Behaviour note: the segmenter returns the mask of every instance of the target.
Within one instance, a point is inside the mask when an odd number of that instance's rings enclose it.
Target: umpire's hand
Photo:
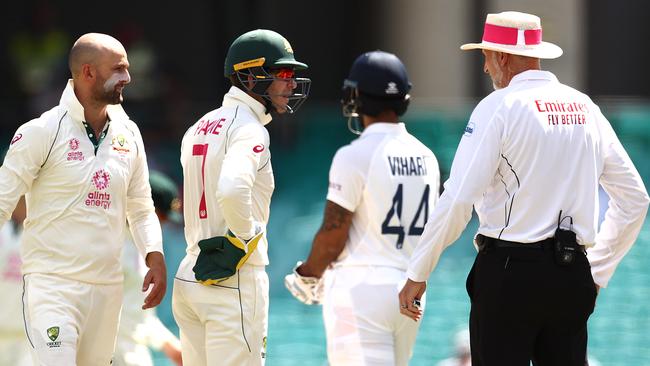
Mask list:
[[[400,313],[416,321],[418,321],[422,316],[422,311],[419,305],[420,301],[426,290],[426,282],[416,282],[408,278],[405,284],[399,295]]]
[[[149,268],[149,270],[144,278],[142,291],[145,292],[149,290],[150,287],[153,283],[153,287],[145,299],[142,309],[152,308],[160,304],[160,303],[164,297],[166,290],[166,267],[163,254],[159,252],[149,252],[146,257],[146,263]]]

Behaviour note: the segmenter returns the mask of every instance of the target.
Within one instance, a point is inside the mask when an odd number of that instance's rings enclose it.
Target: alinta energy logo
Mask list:
[[[60,327],[58,326],[54,326],[47,329],[46,333],[51,342],[47,342],[46,345],[51,348],[60,347],[61,345],[61,341],[57,341],[58,338],[60,334]]]
[[[68,152],[67,157],[67,161],[80,161],[84,160],[84,156],[82,151],[77,151],[79,147],[80,143],[80,142],[77,138],[73,138],[71,139],[70,139],[68,144],[71,151]]]
[[[104,169],[100,169],[93,174],[92,178],[92,182],[96,189],[96,191],[88,193],[87,199],[85,201],[86,206],[93,207],[100,207],[106,210],[110,209],[111,201],[111,195],[107,192],[101,192],[108,188],[110,184],[110,174],[106,171]]]

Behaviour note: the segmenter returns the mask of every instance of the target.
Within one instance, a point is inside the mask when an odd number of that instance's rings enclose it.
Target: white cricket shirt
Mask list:
[[[332,162],[327,199],[332,202],[354,213],[348,239],[344,249],[334,264],[336,266],[348,266],[369,265],[394,267],[406,271],[409,258],[421,234],[427,219],[437,200],[440,182],[438,163],[433,153],[418,140],[407,132],[404,123],[373,123],[366,128],[358,139],[338,150]]]
[[[269,217],[270,201],[274,186],[269,147],[269,134],[264,126],[271,121],[271,115],[266,113],[266,107],[234,85],[224,97],[222,107],[207,113],[186,131],[181,145],[181,160],[184,176],[183,192],[185,233],[187,244],[187,255],[180,265],[177,277],[190,281],[196,281],[192,270],[199,252],[198,242],[203,239],[225,235],[229,229],[240,238],[249,239],[254,235],[256,224],[264,231]],[[265,233],[254,252],[247,261],[248,265],[268,265],[267,240]]]
[[[52,274],[83,282],[99,284],[113,284],[122,282],[121,251],[124,241],[124,230],[128,219],[135,242],[143,253],[162,252],[162,236],[159,222],[154,210],[148,178],[148,170],[143,142],[138,128],[127,116],[120,105],[109,105],[107,109],[110,121],[104,131],[105,136],[96,151],[84,124],[84,110],[76,97],[71,79],[61,97],[60,104],[39,117],[23,125],[17,130],[0,171],[0,227],[8,219],[20,196],[26,193],[27,212],[22,243],[23,274],[38,273]]]
[[[635,241],[647,211],[648,195],[639,175],[606,118],[588,96],[559,82],[551,72],[530,70],[516,75],[507,87],[493,92],[481,101],[474,110],[457,149],[450,175],[437,207],[433,212],[409,266],[408,277],[416,281],[425,281],[436,265],[442,250],[457,239],[469,220],[473,205],[480,220],[479,233],[489,237],[524,243],[536,242],[553,236],[558,224],[559,212],[574,219],[572,227],[580,244],[587,246],[594,279],[599,286],[605,287],[621,259]],[[612,198],[600,231],[596,233],[598,218],[598,188],[599,182]],[[570,227],[568,217],[561,225],[566,228]]]

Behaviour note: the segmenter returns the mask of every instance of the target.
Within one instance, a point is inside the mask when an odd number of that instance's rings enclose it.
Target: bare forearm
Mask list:
[[[321,277],[323,273],[332,262],[338,258],[345,246],[349,233],[353,213],[344,209],[333,202],[327,201],[322,225],[314,239],[311,252],[305,263],[298,268],[298,273],[304,276],[313,277]]]
[[[322,233],[320,230],[314,239],[312,249],[308,258],[304,264],[300,267],[299,272],[302,275],[310,277],[321,277],[323,273],[332,262],[336,260],[344,248],[347,237],[341,239],[337,237],[336,241],[328,239],[328,235]]]

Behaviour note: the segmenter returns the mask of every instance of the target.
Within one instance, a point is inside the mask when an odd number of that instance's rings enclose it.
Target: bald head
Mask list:
[[[126,52],[122,44],[116,39],[108,35],[99,33],[88,33],[83,35],[76,41],[71,50],[69,56],[69,67],[74,79],[78,77],[84,64],[96,65],[101,62],[103,57],[112,54],[119,54],[126,55]]]
[[[105,34],[89,33],[80,37],[75,43],[70,51],[69,64],[74,84],[75,93],[85,107],[84,103],[94,103],[100,106],[110,104],[118,104],[122,102],[122,91],[125,85],[130,82],[129,66],[126,51],[121,43],[117,39]]]

